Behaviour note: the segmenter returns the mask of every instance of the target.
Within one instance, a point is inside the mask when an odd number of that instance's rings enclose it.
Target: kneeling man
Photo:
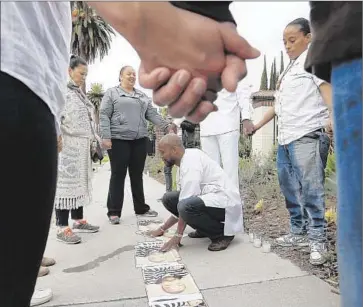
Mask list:
[[[187,224],[191,227],[196,230],[188,235],[192,238],[200,238],[207,237],[211,239],[211,244],[207,247],[211,251],[218,251],[226,249],[233,239],[235,234],[242,231],[243,227],[242,214],[242,204],[238,188],[228,177],[222,168],[202,151],[198,149],[185,149],[179,137],[174,134],[168,134],[161,139],[159,145],[160,154],[166,165],[170,166],[175,165],[179,166],[180,177],[179,178],[180,188],[179,192],[167,192],[163,197],[162,202],[165,207],[172,215],[161,227],[149,233],[154,236],[159,236],[175,224],[178,223],[177,231],[171,240],[165,244],[162,250],[166,251],[179,245]]]

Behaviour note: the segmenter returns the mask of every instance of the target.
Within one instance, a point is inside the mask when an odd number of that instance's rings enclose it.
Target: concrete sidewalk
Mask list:
[[[95,173],[94,184],[94,205],[85,208],[85,216],[90,222],[101,226],[101,232],[94,234],[82,234],[83,242],[77,245],[66,245],[55,240],[56,229],[53,223],[45,256],[54,257],[58,263],[52,268],[50,275],[38,279],[38,287],[51,287],[54,293],[54,299],[44,306],[127,307],[146,307],[148,303],[140,269],[135,269],[134,252],[134,244],[145,239],[135,233],[137,229],[136,218],[133,212],[129,183],[128,182],[121,225],[110,225],[106,216],[106,200],[110,173],[108,163]],[[207,250],[208,240],[184,238],[180,254],[183,262],[191,273],[210,307],[313,307],[339,307],[339,297],[330,291],[330,286],[321,280],[302,271],[290,262],[282,259],[273,253],[265,254],[259,249],[253,248],[244,235],[237,237],[226,251],[213,253]],[[160,213],[163,218],[168,216],[161,204],[156,201],[164,192],[165,187],[146,175],[144,179],[145,194],[149,205]]]

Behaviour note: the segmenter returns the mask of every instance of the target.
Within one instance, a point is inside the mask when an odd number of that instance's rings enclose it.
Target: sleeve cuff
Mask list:
[[[324,83],[325,83],[327,82],[315,76],[313,76],[314,83],[319,87]]]

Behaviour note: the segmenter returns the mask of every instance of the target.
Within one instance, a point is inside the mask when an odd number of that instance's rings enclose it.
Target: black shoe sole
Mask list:
[[[199,234],[196,234],[196,232],[192,232],[188,234],[188,237],[191,238],[196,239],[205,238],[207,237]]]

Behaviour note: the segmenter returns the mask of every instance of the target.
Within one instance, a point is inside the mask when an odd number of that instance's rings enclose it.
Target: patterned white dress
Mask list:
[[[66,104],[61,116],[61,130],[63,141],[63,147],[62,151],[59,155],[57,188],[55,200],[55,209],[65,209],[70,210],[85,206],[91,203],[92,197],[92,184],[91,180],[92,174],[92,164],[90,156],[90,146],[94,136],[91,127],[90,114],[94,114],[94,107],[76,85],[69,85],[67,89]]]

